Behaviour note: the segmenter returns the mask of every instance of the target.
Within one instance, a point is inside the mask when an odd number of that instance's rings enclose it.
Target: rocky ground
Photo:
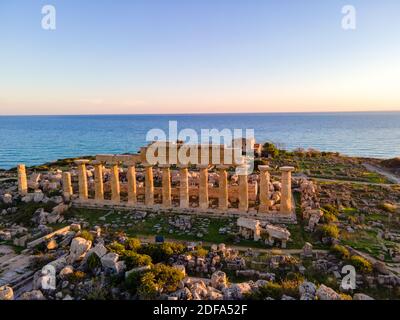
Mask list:
[[[297,168],[293,178],[293,185],[298,223],[286,226],[292,234],[286,249],[277,249],[262,242],[243,239],[238,232],[235,219],[153,213],[142,210],[127,211],[82,209],[73,207],[62,197],[60,189],[60,170],[72,164],[68,161],[40,167],[40,175],[36,175],[30,170],[30,195],[23,197],[18,196],[15,171],[0,171],[0,299],[48,299],[52,300],[91,299],[281,299],[400,299],[400,220],[400,187],[375,171],[367,171],[366,162],[395,174],[392,160],[390,170],[376,160],[349,158],[334,154],[322,154],[313,152],[282,154],[269,160],[272,167],[291,163]],[[350,265],[356,268],[356,289],[342,287],[347,273],[342,268]],[[156,234],[165,236],[167,243],[153,244]]]

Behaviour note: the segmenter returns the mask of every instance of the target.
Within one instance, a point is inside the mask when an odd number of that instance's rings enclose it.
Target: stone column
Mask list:
[[[87,200],[88,198],[88,190],[87,175],[86,164],[90,161],[88,160],[76,160],[75,163],[76,163],[78,167],[78,171],[79,191],[79,198],[82,200]]]
[[[239,211],[246,212],[248,211],[249,204],[248,195],[248,179],[247,168],[243,168],[240,173],[239,178]]]
[[[28,191],[27,178],[26,172],[26,168],[24,164],[20,164],[17,166],[18,180],[18,191],[21,196],[23,196],[27,195]]]
[[[145,205],[149,206],[153,206],[154,204],[154,188],[153,173],[153,169],[152,165],[146,164],[145,167]]]
[[[160,168],[162,168],[162,203],[163,207],[171,207],[172,203],[171,198],[171,181],[170,166],[169,164],[165,164],[163,165],[159,165]]]
[[[180,166],[180,184],[179,188],[180,192],[180,207],[183,208],[188,208],[189,206],[189,191],[188,174],[188,170],[187,166]]]
[[[291,173],[294,169],[294,167],[284,166],[286,167],[281,167],[280,170],[282,174],[281,181],[282,186],[281,189],[281,194],[280,213],[283,214],[290,214],[292,211],[292,201],[291,180]]]
[[[119,172],[119,168],[118,164],[112,164],[111,169],[111,201],[115,203],[119,203],[120,201],[120,187]]]
[[[219,209],[222,210],[227,210],[228,208],[228,185],[227,176],[228,178],[227,172],[228,166],[221,165],[217,167],[219,171]]]
[[[62,175],[63,193],[65,199],[70,200],[71,196],[73,195],[73,191],[72,184],[71,176],[70,172],[63,172]]]
[[[259,165],[258,168],[260,172],[260,188],[259,193],[260,191],[259,198],[260,202],[259,207],[259,212],[262,213],[267,213],[269,212],[270,202],[270,193],[269,189],[270,181],[270,167],[267,165]]]
[[[103,175],[103,164],[99,161],[93,161],[92,163],[94,166],[95,186],[95,200],[98,201],[103,201],[104,199],[104,194]]]
[[[132,165],[129,165],[127,170],[128,190],[128,203],[134,205],[138,204],[137,203],[137,197],[136,178],[136,173],[135,164],[130,164]]]
[[[199,179],[200,177],[199,184],[199,208],[204,210],[208,209],[209,205],[208,184],[208,165],[199,165]]]

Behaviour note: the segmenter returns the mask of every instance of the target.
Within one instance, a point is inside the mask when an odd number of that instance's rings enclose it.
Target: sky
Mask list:
[[[61,0],[31,1],[19,0],[0,0],[0,115],[81,114],[110,114],[276,112],[307,112],[400,110],[400,1],[396,0],[125,0]],[[42,25],[42,6],[50,4],[56,8],[56,30],[43,30]],[[343,5],[352,5],[356,10],[356,30],[342,29]]]

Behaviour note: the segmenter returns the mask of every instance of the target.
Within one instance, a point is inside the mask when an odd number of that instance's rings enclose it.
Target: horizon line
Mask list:
[[[359,110],[349,110],[345,111],[341,110],[342,111],[286,111],[278,112],[280,111],[256,112],[200,112],[178,113],[93,113],[71,114],[0,114],[0,117],[16,117],[55,116],[125,116],[163,116],[167,116],[174,115],[172,116],[191,115],[195,116],[204,115],[246,115],[279,114],[318,114],[323,113],[325,114],[340,113],[389,113],[400,112],[400,110],[367,110],[363,111]]]

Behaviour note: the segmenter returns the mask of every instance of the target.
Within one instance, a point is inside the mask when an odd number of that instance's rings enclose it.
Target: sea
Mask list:
[[[164,132],[167,140],[171,140],[169,133],[170,128],[177,127],[178,132],[189,133],[191,140],[205,132],[201,130],[223,129],[234,130],[253,130],[257,142],[272,142],[289,151],[298,148],[312,148],[324,151],[332,151],[351,156],[390,158],[400,156],[400,112],[347,112],[345,113],[282,113],[208,114],[134,115],[95,115],[41,116],[0,116],[0,168],[7,169],[14,167],[19,163],[24,163],[29,166],[40,164],[63,158],[100,154],[134,153],[149,142],[149,133]]]

